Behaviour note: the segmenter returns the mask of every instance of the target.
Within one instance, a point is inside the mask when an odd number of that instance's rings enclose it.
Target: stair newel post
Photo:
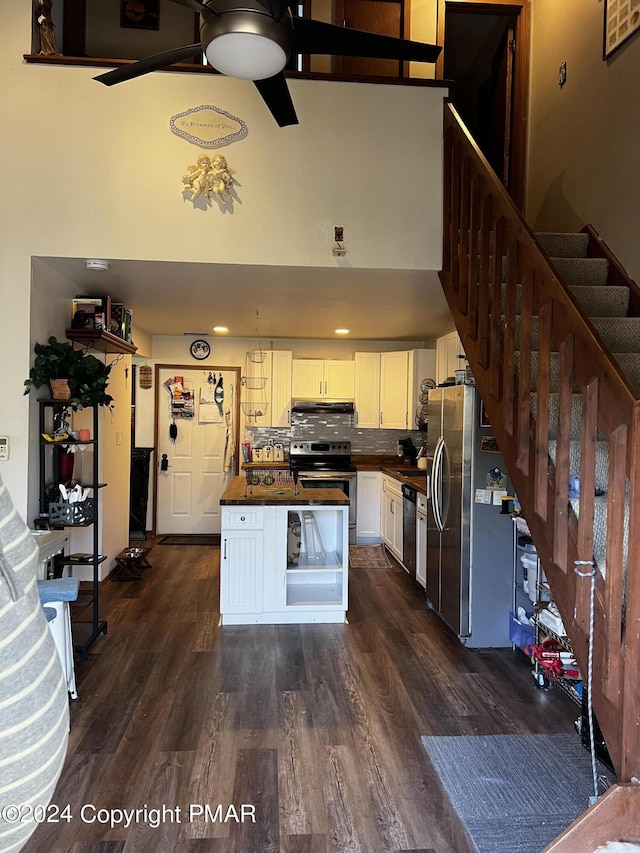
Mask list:
[[[629,503],[630,510],[629,527],[629,549],[626,582],[626,610],[624,676],[623,701],[621,780],[626,781],[635,777],[640,779],[640,704],[637,699],[640,692],[640,550],[638,546],[640,539],[640,485],[637,477],[631,477]],[[630,452],[630,470],[637,472],[640,468],[640,401],[636,400],[634,404],[632,421],[633,425]]]
[[[604,693],[611,702],[618,706],[622,680],[623,651],[622,646],[622,618],[621,605],[624,595],[624,518],[627,477],[628,431],[626,424],[621,424],[609,437],[609,459],[607,493],[607,515],[608,525],[607,548],[607,567],[604,585],[604,617],[607,628],[606,635],[604,674]],[[628,571],[638,571],[638,558],[630,552],[628,556]]]

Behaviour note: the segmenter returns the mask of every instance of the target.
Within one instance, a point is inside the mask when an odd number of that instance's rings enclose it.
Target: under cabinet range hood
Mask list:
[[[353,400],[310,399],[294,399],[292,402],[292,413],[317,414],[354,414],[355,408]]]

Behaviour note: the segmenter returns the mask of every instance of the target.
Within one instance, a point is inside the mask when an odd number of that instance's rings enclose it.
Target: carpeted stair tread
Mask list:
[[[591,316],[590,321],[602,339],[603,343],[610,351],[620,353],[634,353],[640,349],[640,317],[595,317]],[[538,318],[534,315],[532,324],[531,347],[534,351],[538,349]],[[516,317],[516,348],[520,347],[520,318]]]
[[[609,268],[608,260],[601,258],[571,258],[551,257],[551,264],[565,284],[569,286],[606,286],[608,278]]]
[[[569,288],[576,301],[588,316],[603,317],[625,317],[628,311],[629,299],[629,289],[624,286],[574,286]],[[516,284],[516,313],[519,314],[521,310],[522,292],[522,285]],[[506,286],[502,285],[502,308],[504,313],[506,301]]]
[[[606,492],[608,485],[609,443],[605,440],[596,442],[595,451],[595,487],[597,491]],[[570,476],[580,476],[581,450],[581,443],[577,440],[570,441],[569,456],[569,470]],[[557,441],[553,440],[549,442],[549,455],[555,466],[557,454]]]
[[[582,432],[582,417],[583,403],[581,394],[577,393],[571,395],[571,419],[570,440],[580,440]],[[548,435],[550,440],[557,440],[558,411],[558,393],[551,393],[549,396],[549,424]],[[533,391],[531,395],[531,412],[534,418],[537,412],[537,392]],[[606,441],[606,436],[600,431],[598,431],[597,440]]]
[[[629,353],[615,353],[611,354],[636,394],[640,396],[640,353],[636,352]],[[559,352],[550,352],[550,389],[553,393],[559,389]],[[531,351],[531,388],[537,391],[538,357],[538,351]],[[520,362],[520,352],[516,352],[514,362],[515,374],[519,376]],[[577,393],[579,389],[575,384],[572,390]]]
[[[560,257],[567,258],[586,257],[589,243],[589,236],[585,233],[542,232],[534,234],[538,242],[549,257]]]

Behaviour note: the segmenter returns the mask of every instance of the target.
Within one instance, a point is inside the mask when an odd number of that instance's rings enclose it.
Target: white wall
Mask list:
[[[532,5],[533,19],[530,134],[527,192],[527,219],[535,230],[578,230],[590,222],[618,256],[634,280],[640,280],[640,242],[637,234],[638,176],[640,172],[640,114],[637,82],[640,78],[640,33],[636,33],[607,61],[602,60],[604,4],[601,0],[536,0]],[[558,69],[563,60],[567,62],[567,81],[562,89],[558,84]]]
[[[3,191],[0,195],[0,290],[4,296],[0,324],[0,354],[13,368],[5,374],[0,432],[11,437],[11,459],[0,468],[20,512],[26,515],[29,406],[21,391],[33,357],[29,338],[31,262],[32,256],[97,257],[236,263],[326,266],[332,263],[318,234],[317,222],[342,222],[349,227],[351,265],[369,268],[439,269],[441,248],[441,118],[444,89],[298,80],[290,83],[301,125],[279,130],[250,83],[202,74],[159,73],[109,89],[91,80],[96,69],[26,64],[21,55],[30,51],[31,3],[4,4],[0,43],[0,85],[5,121],[0,140],[0,161],[3,165]],[[247,121],[249,136],[225,150],[237,174],[240,199],[233,214],[215,217],[184,202],[179,179],[198,149],[169,132],[170,116],[200,104],[214,104]],[[54,330],[61,338],[67,320]]]

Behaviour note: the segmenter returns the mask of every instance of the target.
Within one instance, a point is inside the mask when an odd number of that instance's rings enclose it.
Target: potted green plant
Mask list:
[[[86,406],[111,406],[114,398],[106,392],[111,365],[107,365],[94,356],[85,354],[82,350],[75,350],[71,342],[60,342],[53,335],[46,344],[36,343],[34,349],[36,357],[28,378],[24,383],[26,395],[33,388],[38,389],[44,385],[50,385],[53,399],[68,400],[71,408],[80,409]],[[66,387],[62,390],[59,384],[61,380]]]

